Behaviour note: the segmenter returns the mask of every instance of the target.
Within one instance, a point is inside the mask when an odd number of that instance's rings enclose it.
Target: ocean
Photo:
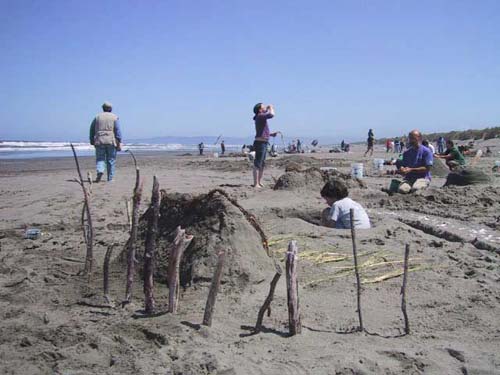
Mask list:
[[[20,141],[0,141],[0,159],[22,159],[37,158],[60,157],[71,157],[73,156],[69,142],[42,142]],[[122,146],[122,151],[130,150],[135,153],[148,152],[168,152],[176,154],[189,153],[198,154],[198,144],[166,143],[130,143]],[[94,147],[88,143],[73,143],[78,156],[91,156],[95,155]],[[220,144],[205,143],[204,148],[204,152],[209,153],[220,152]],[[240,152],[243,144],[226,144],[226,152]]]

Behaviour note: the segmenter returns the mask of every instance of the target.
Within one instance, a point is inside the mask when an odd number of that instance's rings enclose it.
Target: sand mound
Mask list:
[[[446,177],[450,171],[449,170],[445,163],[442,159],[434,158],[433,167],[432,165],[431,171],[431,175],[435,177]]]
[[[339,178],[343,180],[349,188],[356,188],[365,187],[364,183],[358,179],[353,179],[350,174],[343,173],[336,170],[323,171],[315,167],[304,170],[296,170],[293,168],[278,178],[274,186],[274,190],[315,190],[319,192],[327,181],[332,178]]]
[[[288,163],[285,168],[285,172],[288,172],[301,171],[304,169],[299,163],[291,161],[291,162]]]
[[[445,186],[449,186],[453,185],[462,186],[478,184],[486,184],[491,182],[491,178],[486,173],[481,170],[474,168],[466,167],[468,168],[455,172],[451,172],[448,176],[446,181]]]
[[[286,168],[290,163],[294,163],[307,168],[308,167],[320,165],[322,164],[322,160],[310,156],[300,155],[285,155],[278,159],[270,160],[270,165],[280,168]]]
[[[194,235],[194,239],[186,250],[181,265],[180,281],[183,286],[188,286],[199,281],[211,281],[217,260],[217,251],[225,248],[227,252],[222,282],[242,288],[249,283],[257,283],[273,274],[274,270],[273,262],[268,256],[263,245],[263,233],[258,231],[259,226],[244,210],[240,209],[235,201],[229,198],[224,191],[215,190],[205,194],[197,196],[176,193],[163,196],[161,203],[157,247],[155,262],[155,278],[161,282],[165,282],[168,258],[176,227],[180,225],[189,234]],[[142,250],[146,233],[146,219],[149,213],[146,212],[140,222],[138,248]],[[141,253],[137,258],[142,266]]]
[[[319,168],[322,167],[350,167],[351,162],[345,159],[321,159],[314,157],[309,154],[301,154],[297,155],[281,155],[279,158],[266,160],[266,166],[271,166],[276,168],[285,169],[292,165],[297,165],[301,167],[301,169],[305,169],[313,167]]]

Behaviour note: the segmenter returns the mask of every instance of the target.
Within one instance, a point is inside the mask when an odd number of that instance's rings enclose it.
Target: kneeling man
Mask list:
[[[430,169],[433,164],[433,155],[430,149],[421,144],[421,133],[417,130],[412,130],[409,134],[409,147],[403,154],[402,160],[398,160],[396,164],[398,168],[398,172],[405,177],[397,189],[397,192],[405,194],[418,190],[425,189],[430,184],[431,176]]]

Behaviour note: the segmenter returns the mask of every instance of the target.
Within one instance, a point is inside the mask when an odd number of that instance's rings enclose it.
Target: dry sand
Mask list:
[[[117,242],[123,248],[128,238],[125,200],[131,196],[135,175],[131,157],[120,153],[116,182],[93,185],[92,206],[95,230],[96,273],[89,288],[78,272],[82,269],[85,250],[80,224],[82,193],[78,185],[67,181],[77,176],[72,158],[59,159],[2,161],[0,165],[0,374],[435,374],[500,374],[500,175],[489,185],[443,188],[444,178],[435,178],[427,191],[413,196],[389,196],[380,189],[389,185],[391,177],[378,175],[371,167],[371,158],[362,158],[362,146],[355,146],[350,154],[317,153],[300,156],[283,156],[269,161],[263,190],[251,189],[251,165],[244,158],[170,157],[160,154],[137,156],[144,182],[143,212],[148,204],[154,174],[168,193],[204,193],[220,187],[258,219],[270,241],[270,249],[280,263],[289,240],[295,239],[299,247],[299,288],[303,334],[288,338],[285,278],[279,282],[270,317],[265,316],[263,333],[250,334],[274,273],[271,258],[265,257],[257,235],[235,224],[229,232],[217,232],[221,241],[231,235],[232,255],[243,249],[248,252],[231,258],[228,268],[240,274],[226,272],[216,306],[212,327],[199,327],[211,279],[201,276],[182,289],[178,314],[137,319],[135,314],[143,308],[142,281],[136,277],[133,303],[125,307],[91,307],[80,303],[102,295],[102,263],[107,246]],[[362,186],[351,185],[351,196],[366,208],[374,226],[369,230],[358,230],[357,238],[363,284],[362,309],[366,333],[350,332],[357,325],[355,280],[352,268],[351,232],[317,226],[324,203],[319,196],[322,181],[316,172],[306,175],[296,172],[280,190],[270,188],[292,160],[302,168],[329,166],[348,174],[351,162],[364,162],[367,176]],[[403,320],[400,308],[401,266],[405,244],[411,244],[408,302],[411,335],[403,335]],[[125,269],[118,259],[120,251],[115,250],[110,294],[118,304],[124,297]],[[500,149],[498,142],[489,141],[496,156],[482,158],[478,165],[489,174]],[[166,309],[168,291],[164,283],[155,283],[158,310]],[[35,240],[23,239],[25,227],[40,227],[44,236]],[[94,170],[94,158],[80,158],[84,172]],[[210,275],[214,265],[208,261],[201,272]],[[236,224],[238,211],[227,213]],[[387,156],[378,149],[374,157]],[[234,268],[239,258],[246,264]],[[379,282],[382,276],[396,276]]]

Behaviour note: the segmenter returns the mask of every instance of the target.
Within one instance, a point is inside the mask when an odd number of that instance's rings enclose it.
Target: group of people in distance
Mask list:
[[[204,142],[200,142],[198,145],[199,155],[202,156],[205,148]],[[220,145],[221,149],[221,155],[224,155],[225,153],[225,145],[224,140],[222,140]]]
[[[329,207],[324,210],[322,214],[322,224],[329,227],[340,229],[351,229],[350,209],[354,209],[354,227],[363,229],[371,227],[367,213],[360,204],[348,198],[348,189],[346,184],[340,179],[335,179],[326,183],[320,193],[327,203]],[[254,184],[255,189],[264,187],[261,182],[264,171],[267,147],[270,137],[274,137],[280,132],[270,132],[268,124],[268,120],[275,116],[274,106],[261,103],[257,103],[253,109],[256,135],[253,146],[255,153],[253,172]]]
[[[404,150],[405,145],[405,141],[404,137],[401,138],[397,137],[393,139],[395,140],[389,139],[391,138],[386,139],[386,151],[387,153],[391,152],[396,153],[402,153]]]
[[[451,170],[465,164],[465,159],[451,139],[446,141],[446,150],[444,150],[444,138],[440,137],[437,143],[439,153],[435,153],[431,144],[426,141],[422,142],[422,134],[417,130],[413,130],[409,133],[407,148],[396,162],[397,171],[403,176],[403,180],[396,184],[391,184],[391,191],[405,194],[425,188],[429,185],[431,178],[430,170],[433,164],[434,157],[444,159]],[[112,104],[106,101],[102,106],[103,112],[95,116],[90,127],[90,143],[95,146],[97,176],[95,181],[100,182],[106,169],[108,181],[112,181],[115,174],[115,166],[116,154],[121,148],[122,136],[118,116],[112,113]],[[343,180],[330,180],[321,191],[321,195],[326,201],[329,206],[322,214],[322,221],[324,225],[337,228],[350,228],[351,224],[349,214],[351,208],[355,214],[354,226],[360,228],[370,228],[370,222],[366,213],[362,206],[348,198],[348,189]],[[253,164],[253,187],[259,189],[263,187],[262,182],[268,145],[270,137],[274,137],[280,132],[273,132],[269,130],[268,120],[273,118],[275,114],[274,105],[258,103],[253,107],[255,130],[255,136],[253,146],[255,153]],[[371,128],[368,133],[367,148],[365,155],[372,155],[375,139],[373,131]],[[203,155],[204,143],[198,144],[200,155]],[[221,154],[225,152],[224,140],[221,144]],[[399,139],[396,146],[404,145]]]

